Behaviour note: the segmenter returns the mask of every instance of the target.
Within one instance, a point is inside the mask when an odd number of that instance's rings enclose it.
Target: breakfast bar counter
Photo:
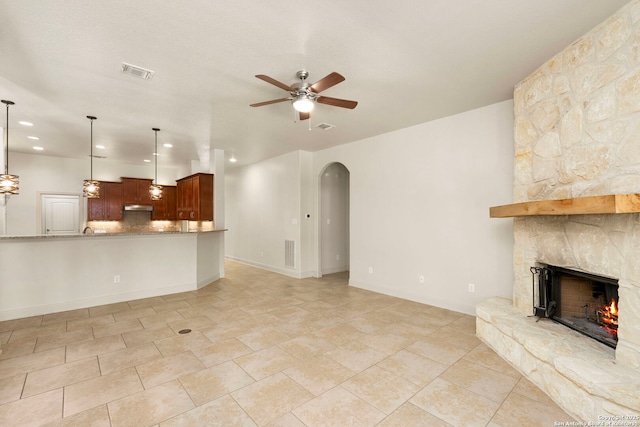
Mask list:
[[[27,236],[0,236],[0,321],[138,299],[187,291],[194,291],[224,276],[224,229],[211,231],[123,233]]]

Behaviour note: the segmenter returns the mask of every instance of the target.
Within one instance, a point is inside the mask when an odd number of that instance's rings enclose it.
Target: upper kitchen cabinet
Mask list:
[[[198,173],[177,180],[177,207],[178,219],[185,220],[213,221],[213,190],[214,174]]]
[[[176,199],[177,195],[177,190],[176,186],[163,186],[162,199],[158,200],[152,201],[153,209],[151,220],[174,220],[178,219],[177,214],[177,203]]]
[[[152,203],[149,192],[149,187],[152,183],[153,179],[127,178],[121,178],[123,189],[123,204],[151,205]]]
[[[118,182],[100,182],[100,198],[94,199],[88,199],[87,220],[90,221],[96,221],[104,220],[117,221],[122,219],[123,205],[123,184]]]

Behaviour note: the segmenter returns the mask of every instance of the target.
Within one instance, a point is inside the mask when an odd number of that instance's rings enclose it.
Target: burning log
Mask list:
[[[610,334],[617,339],[618,319],[618,310],[616,301],[612,298],[611,302],[607,305],[599,307],[597,311],[600,326],[606,330]]]

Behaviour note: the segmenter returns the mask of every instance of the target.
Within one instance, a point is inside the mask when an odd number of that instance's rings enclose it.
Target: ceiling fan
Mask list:
[[[316,102],[318,103],[350,109],[354,109],[359,104],[355,101],[334,98],[320,95],[321,92],[345,80],[343,76],[336,72],[333,72],[310,86],[306,80],[309,74],[306,70],[299,70],[296,75],[300,82],[289,86],[265,75],[254,76],[266,82],[276,86],[288,92],[288,97],[252,104],[251,107],[257,107],[287,101],[291,101],[295,110],[299,112],[300,120],[304,120],[309,119],[310,113],[313,109]]]

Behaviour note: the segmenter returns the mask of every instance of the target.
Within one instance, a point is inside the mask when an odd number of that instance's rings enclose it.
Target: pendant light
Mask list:
[[[90,121],[91,125],[90,142],[90,163],[91,167],[90,172],[90,180],[84,180],[83,191],[84,196],[88,198],[98,198],[100,197],[99,193],[100,189],[99,182],[93,180],[93,121],[97,119],[96,117],[92,116],[86,116]]]
[[[19,177],[16,175],[9,174],[8,170],[9,160],[9,106],[15,104],[14,102],[6,100],[2,100],[0,101],[6,105],[6,142],[5,165],[4,174],[0,176],[0,194],[19,194]]]
[[[157,160],[158,156],[157,145],[157,132],[161,130],[158,128],[152,128],[155,134],[155,144],[154,148],[155,166],[155,176],[154,180],[152,184],[149,188],[149,192],[151,200],[162,200],[162,186],[157,184]]]

